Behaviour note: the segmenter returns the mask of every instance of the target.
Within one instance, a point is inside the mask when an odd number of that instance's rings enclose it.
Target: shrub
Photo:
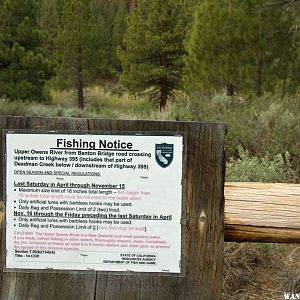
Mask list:
[[[24,101],[20,100],[8,101],[5,99],[0,99],[0,115],[23,116],[28,116],[51,117],[76,117],[81,118],[85,117],[90,118],[116,118],[116,113],[112,110],[106,107],[102,108],[101,110],[89,109],[79,110],[76,108],[68,107],[70,108],[63,107],[59,105],[46,105],[34,102]]]
[[[26,115],[26,113],[28,109],[28,105],[30,105],[31,104],[27,102],[22,100],[17,101],[13,101],[3,98],[1,98],[0,101],[0,115],[17,115],[21,116],[22,115]]]
[[[238,150],[239,158],[237,159],[230,158],[229,163],[227,163],[227,169],[226,180],[229,181],[236,182],[234,181],[247,182],[295,182],[297,177],[295,171],[293,171],[292,166],[290,160],[290,156],[288,152],[285,152],[285,155],[277,154],[272,159],[268,153],[261,158],[254,157],[250,157],[249,152],[245,150],[239,145]]]
[[[229,156],[233,156],[240,144],[249,151],[251,155],[262,156],[268,153],[272,156],[287,151],[293,156],[300,156],[300,124],[299,120],[300,110],[300,103],[299,96],[287,97],[283,100],[280,95],[265,94],[261,97],[257,97],[251,94],[244,96],[234,96],[230,97],[223,93],[206,94],[194,93],[188,96],[182,96],[177,97],[175,105],[173,105],[171,114],[173,119],[177,120],[204,121],[218,121],[227,123],[228,127],[228,132],[226,140],[226,151]]]

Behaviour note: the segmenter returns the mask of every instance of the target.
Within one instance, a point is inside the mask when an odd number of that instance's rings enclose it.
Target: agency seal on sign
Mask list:
[[[155,157],[158,164],[160,166],[164,168],[168,167],[172,162],[173,161],[174,151],[174,145],[172,144],[163,143],[161,144],[155,144]]]

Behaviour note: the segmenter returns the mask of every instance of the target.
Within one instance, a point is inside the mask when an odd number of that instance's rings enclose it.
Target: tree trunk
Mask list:
[[[260,52],[258,59],[257,67],[256,78],[256,96],[260,97],[262,94],[262,75],[263,59],[262,55]]]
[[[167,84],[166,79],[161,79],[160,86],[160,111],[166,110],[165,109],[167,103],[168,95],[168,93]]]
[[[161,78],[160,81],[160,111],[166,110],[165,109],[168,98],[168,85],[167,78]],[[163,54],[159,53],[159,65],[165,67],[167,60],[166,55],[162,53]]]
[[[76,82],[77,90],[77,103],[78,109],[84,110],[84,93],[83,88],[84,88],[82,72],[82,50],[80,46],[78,50],[77,67],[77,84]]]
[[[283,101],[283,97],[284,98],[286,93],[286,89],[287,77],[285,77],[282,84],[281,98]]]
[[[138,5],[138,0],[130,0],[129,3],[129,7],[131,12],[132,11],[136,9]]]
[[[234,88],[233,84],[229,83],[227,84],[226,85],[226,92],[227,96],[233,96],[234,94]]]
[[[84,109],[84,97],[83,84],[82,75],[79,71],[77,74],[77,97],[78,109]]]

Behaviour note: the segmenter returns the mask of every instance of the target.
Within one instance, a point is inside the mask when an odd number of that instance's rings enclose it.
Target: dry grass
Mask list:
[[[275,299],[282,296],[284,292],[287,293],[300,293],[300,245],[271,244],[263,243],[259,244],[247,243],[225,243],[224,264],[223,300],[254,299],[258,296],[265,299],[271,298],[263,298],[273,295]]]
[[[231,299],[233,295],[237,293],[241,290],[245,288],[251,281],[254,275],[254,269],[262,259],[261,251],[255,247],[251,244],[247,243],[225,243],[224,254],[224,270],[223,293],[223,300]]]
[[[285,292],[294,293],[299,293],[300,291],[300,246],[298,245],[293,248],[289,254],[282,259],[282,264],[280,267],[280,271],[278,276],[281,283],[281,290]]]

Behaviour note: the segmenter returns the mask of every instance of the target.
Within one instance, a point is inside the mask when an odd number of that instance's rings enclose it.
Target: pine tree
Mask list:
[[[13,99],[27,99],[39,101],[47,99],[47,96],[43,90],[45,82],[52,76],[54,65],[52,61],[44,56],[42,50],[45,34],[38,26],[39,0],[2,0],[0,6],[0,95]]]
[[[121,70],[120,62],[117,56],[117,49],[122,43],[124,34],[126,30],[127,24],[126,20],[129,13],[129,9],[127,5],[126,0],[92,0],[92,9],[95,17],[102,21],[103,29],[101,38],[103,47],[103,57],[101,67],[101,75],[104,77],[109,77],[117,75]]]
[[[186,25],[185,14],[182,8],[181,1],[175,0],[141,0],[136,10],[133,11],[128,20],[128,28],[125,34],[124,41],[124,49],[119,53],[122,63],[123,73],[121,76],[121,81],[131,94],[138,95],[149,94],[151,99],[159,104],[160,110],[164,109],[168,101],[173,95],[175,90],[181,86],[181,78],[183,63],[182,58],[184,54],[184,41],[186,30]]]
[[[247,59],[249,59],[245,52],[245,42],[247,39],[247,22],[245,12],[248,1],[232,0],[203,0],[197,11],[191,34],[187,46],[188,55],[186,59],[185,80],[187,89],[196,89],[204,91],[215,89],[221,89],[225,87],[228,95],[232,95],[235,89],[241,86],[247,69]]]
[[[264,90],[271,90],[275,83],[278,79],[285,80],[288,75],[288,68],[290,63],[292,62],[293,53],[294,35],[291,29],[293,22],[293,17],[289,16],[278,7],[267,8],[268,1],[252,0],[253,4],[253,8],[249,11],[248,15],[249,23],[248,30],[251,34],[249,40],[249,44],[251,44],[250,51],[249,52],[252,58],[252,73],[254,78],[254,89],[257,96],[261,96]]]
[[[264,7],[267,1],[255,0],[240,1],[236,0],[203,0],[198,9],[190,38],[187,44],[188,55],[186,59],[185,80],[187,89],[196,89],[204,91],[218,90],[225,87],[228,95],[233,95],[236,90],[245,91],[252,89],[259,97],[267,86],[272,86],[280,73],[274,73],[272,68],[276,62],[280,61],[283,67],[290,58],[288,54],[292,44],[291,20],[287,18],[282,18],[282,14],[279,9],[271,9]]]
[[[84,109],[84,88],[92,81],[96,78],[101,60],[101,25],[92,13],[90,0],[83,0],[79,1],[75,0],[66,0],[64,5],[61,23],[62,24],[58,32],[57,42],[58,52],[61,58],[60,72],[64,74],[71,87],[75,87],[77,91],[77,108]]]
[[[40,8],[39,23],[40,27],[47,33],[46,47],[49,53],[50,56],[55,49],[55,40],[57,36],[58,30],[61,24],[61,14],[63,6],[63,2],[59,0],[41,0]]]

